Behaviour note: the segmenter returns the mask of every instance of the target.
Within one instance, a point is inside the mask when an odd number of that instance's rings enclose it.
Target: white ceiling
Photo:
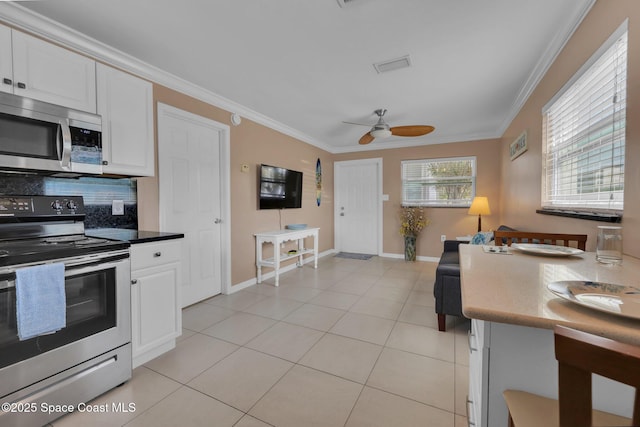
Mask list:
[[[19,4],[232,102],[245,117],[267,119],[294,136],[333,152],[418,145],[500,137],[556,54],[595,0],[351,0],[344,9],[334,0],[51,0],[23,2]],[[413,138],[392,137],[361,147],[356,143],[368,128],[341,123],[345,121],[374,124],[373,110],[383,107],[389,109],[386,118],[391,126],[423,124],[436,126],[430,135]],[[372,63],[407,55],[411,55],[412,67],[378,75]]]

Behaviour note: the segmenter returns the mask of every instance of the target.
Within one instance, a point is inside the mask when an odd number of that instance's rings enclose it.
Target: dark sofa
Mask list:
[[[451,315],[464,317],[462,311],[460,277],[459,254],[459,244],[465,244],[468,242],[453,240],[448,240],[444,242],[444,250],[441,256],[436,272],[436,277],[434,285],[435,309],[438,319],[438,327],[439,331],[446,331],[446,315]],[[497,230],[506,231],[518,231],[502,224]]]
[[[448,240],[444,242],[444,250],[441,256],[436,272],[436,277],[434,285],[435,309],[438,319],[438,327],[439,331],[446,331],[446,315],[463,316],[461,301],[459,254],[458,248],[460,244],[465,244],[468,242]]]

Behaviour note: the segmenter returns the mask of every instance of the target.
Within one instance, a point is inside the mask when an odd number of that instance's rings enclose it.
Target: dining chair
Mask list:
[[[503,393],[509,412],[509,427],[549,427],[553,426],[566,427],[605,426],[640,426],[640,395],[637,391],[640,387],[640,347],[631,345],[557,325],[554,329],[555,347],[555,354],[558,361],[558,400],[548,398],[518,390],[507,390]],[[592,409],[592,372],[636,388],[632,419]]]
[[[494,230],[494,240],[498,246],[505,244],[510,247],[512,243],[521,243],[525,242],[530,243],[534,242],[555,245],[559,245],[559,241],[563,243],[560,245],[568,247],[572,245],[572,241],[578,249],[586,250],[586,246],[587,234],[570,234],[548,233],[517,231],[508,231]]]

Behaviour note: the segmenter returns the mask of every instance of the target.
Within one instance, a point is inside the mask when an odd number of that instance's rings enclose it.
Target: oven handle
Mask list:
[[[83,270],[89,267],[102,266],[105,264],[109,264],[129,258],[128,250],[124,252],[106,256],[102,253],[100,257],[92,256],[87,256],[78,258],[65,262],[65,276],[70,275],[78,272],[78,270]],[[0,274],[0,292],[6,289],[15,288],[15,283],[16,275],[14,270],[10,272]],[[93,271],[101,269],[99,268],[92,268]]]

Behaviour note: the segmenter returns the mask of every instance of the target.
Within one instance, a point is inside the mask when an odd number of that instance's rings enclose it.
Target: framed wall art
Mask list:
[[[527,131],[525,130],[516,140],[511,143],[509,148],[510,154],[510,160],[512,161],[522,154],[528,149],[527,142]]]

